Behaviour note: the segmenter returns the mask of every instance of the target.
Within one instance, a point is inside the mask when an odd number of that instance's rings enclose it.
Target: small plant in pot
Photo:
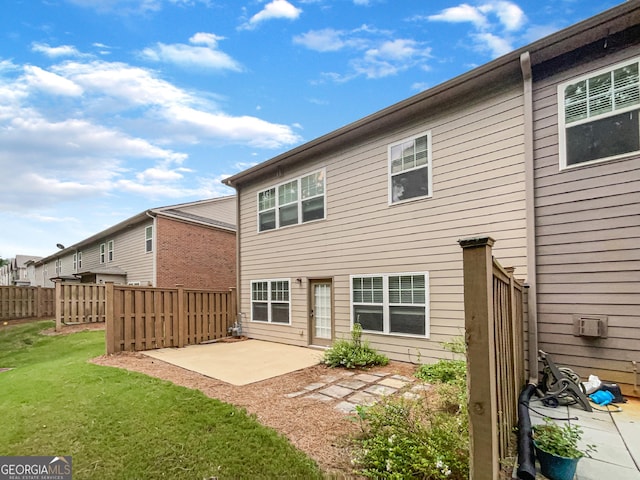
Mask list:
[[[545,418],[545,423],[533,426],[533,440],[542,475],[552,480],[573,480],[578,461],[584,456],[595,450],[595,446],[587,445],[585,449],[581,450],[578,445],[583,433],[579,426],[567,424],[560,425],[555,423],[550,418]]]

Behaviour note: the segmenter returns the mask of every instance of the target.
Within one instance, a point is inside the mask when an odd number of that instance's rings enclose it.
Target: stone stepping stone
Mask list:
[[[309,399],[316,400],[324,402],[330,402],[334,400],[333,398],[316,392],[315,392],[303,397]]]
[[[380,377],[377,375],[363,373],[361,374],[356,375],[352,378],[365,382],[370,383],[379,381]]]
[[[362,381],[357,379],[355,377],[351,378],[348,378],[340,381],[336,383],[336,385],[348,388],[355,390],[357,390],[367,385],[367,382]]]
[[[392,378],[386,378],[384,379],[379,381],[377,385],[381,385],[394,388],[399,389],[405,386],[409,383],[408,381],[400,380]]]
[[[318,391],[318,393],[331,397],[336,398],[342,398],[347,396],[353,393],[352,389],[336,385],[332,385],[322,390]]]
[[[378,401],[378,397],[366,392],[362,391],[363,392],[357,392],[348,398],[349,401],[356,404],[364,406],[370,406],[374,404]]]
[[[285,395],[286,398],[294,398],[304,394],[306,394],[309,392],[305,390],[302,391],[294,392],[286,394]]]
[[[335,409],[343,413],[347,414],[352,413],[356,411],[356,407],[357,406],[352,403],[346,401],[342,401],[336,405]]]
[[[309,391],[318,389],[326,386],[328,384],[324,383],[313,383],[304,387],[305,390]]]
[[[388,386],[376,384],[369,387],[365,389],[366,392],[381,396],[391,395],[397,391],[397,388],[395,388]]]

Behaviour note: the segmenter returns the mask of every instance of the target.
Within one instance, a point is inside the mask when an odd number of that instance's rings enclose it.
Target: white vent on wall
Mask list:
[[[608,316],[581,315],[573,315],[574,331],[574,336],[581,336],[593,338],[607,338],[608,334]]]

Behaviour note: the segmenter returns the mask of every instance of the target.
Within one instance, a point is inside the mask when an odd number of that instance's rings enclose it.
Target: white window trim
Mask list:
[[[354,314],[354,305],[353,278],[364,278],[383,277],[383,304],[371,304],[374,305],[382,305],[383,309],[383,331],[367,330],[362,330],[367,333],[372,334],[399,337],[405,337],[426,339],[430,339],[430,289],[429,272],[424,272],[380,273],[356,274],[350,275],[349,279],[350,301],[350,326],[352,330],[355,321]],[[390,316],[389,287],[389,277],[402,276],[410,276],[412,275],[424,275],[425,279],[425,335],[420,335],[395,332],[390,332]]]
[[[571,165],[567,165],[566,138],[566,132],[567,126],[565,122],[565,91],[566,87],[611,71],[636,63],[640,64],[640,56],[636,58],[611,65],[605,68],[577,77],[571,79],[558,85],[557,90],[558,120],[558,126],[559,140],[558,144],[559,154],[559,171],[568,170],[628,157],[640,154],[640,151],[630,152],[614,156],[596,159]],[[576,126],[590,123],[594,121],[634,110],[640,109],[640,105],[636,104],[619,110],[612,110],[611,112],[571,123],[572,126]]]
[[[106,243],[101,243],[99,246],[99,263],[101,264],[105,264],[106,262]]]
[[[77,271],[82,269],[82,251],[78,251],[77,254]]]
[[[153,225],[152,225],[145,227],[145,253],[152,253],[154,249],[154,238]],[[149,249],[146,247],[150,239],[151,243],[151,248]],[[147,233],[150,229],[151,230],[151,234],[150,238],[147,238]]]
[[[326,168],[321,168],[306,173],[279,183],[259,190],[256,194],[255,204],[257,213],[256,218],[256,229],[259,234],[270,232],[278,230],[326,220],[327,216],[327,191]],[[302,221],[302,198],[301,179],[310,175],[322,173],[324,189],[323,198],[323,207],[324,217],[312,220],[305,222]],[[298,186],[298,197],[297,201],[298,213],[298,223],[282,226],[279,225],[279,217],[278,213],[279,207],[279,199],[278,190],[280,186],[293,182],[297,180]],[[259,194],[275,188],[275,199],[276,203],[274,208],[276,225],[275,228],[267,230],[260,230],[260,219],[259,198]]]
[[[270,279],[257,279],[251,281],[249,290],[250,296],[250,306],[251,322],[263,324],[267,324],[285,326],[291,326],[292,322],[291,311],[292,297],[291,282],[289,278],[274,278]],[[287,282],[289,295],[288,306],[289,304],[288,313],[289,323],[277,322],[272,322],[271,305],[272,301],[271,294],[271,282]],[[261,320],[255,320],[253,317],[253,283],[267,282],[268,286],[268,294],[267,305],[268,319],[267,321]],[[285,303],[284,301],[278,301],[275,303]]]
[[[115,249],[114,244],[114,240],[109,240],[107,243],[107,254],[106,259],[108,263],[113,262],[115,257],[114,252]]]
[[[403,139],[388,145],[387,150],[388,182],[388,205],[393,206],[415,201],[432,198],[433,194],[433,178],[432,155],[432,132],[429,130]],[[427,136],[427,155],[428,183],[428,194],[424,196],[414,197],[394,202],[393,200],[392,183],[392,176],[391,153],[392,148],[403,143],[411,141],[424,136]]]

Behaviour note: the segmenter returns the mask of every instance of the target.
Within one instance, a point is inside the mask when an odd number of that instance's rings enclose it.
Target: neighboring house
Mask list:
[[[0,285],[11,286],[26,286],[35,285],[32,276],[33,269],[32,264],[42,257],[23,255],[16,255],[16,257],[9,259],[8,263],[0,267]]]
[[[581,362],[579,352],[589,352],[583,337],[573,337],[564,316],[547,311],[546,303],[579,304],[591,290],[603,289],[612,293],[608,299],[595,291],[585,305],[564,314],[594,314],[598,303],[625,326],[627,338],[639,339],[639,295],[619,295],[618,288],[638,293],[638,227],[629,223],[639,215],[637,146],[608,163],[563,168],[558,150],[556,85],[630,59],[638,53],[640,3],[627,2],[594,18],[554,34],[435,87],[226,179],[225,183],[236,188],[238,207],[238,283],[239,309],[244,315],[243,331],[251,337],[300,345],[328,345],[338,338],[347,338],[354,322],[360,322],[371,345],[394,359],[427,362],[443,357],[441,342],[464,333],[462,254],[458,239],[487,235],[496,239],[494,254],[504,266],[515,266],[515,275],[530,283],[529,342],[530,372],[537,372],[537,337],[536,268],[540,273],[541,346],[555,354],[585,375],[593,365]],[[582,251],[601,251],[600,260],[609,274],[581,279],[564,277],[561,295],[553,294],[553,268],[563,271],[562,256],[579,256]],[[585,235],[576,235],[565,219],[557,232],[542,227],[552,215],[578,210]],[[597,209],[620,204],[625,212],[603,217]],[[591,231],[600,228],[613,235],[600,234],[599,243],[584,244]],[[638,111],[637,74],[624,77],[636,81],[635,99],[624,110]],[[633,377],[608,369],[609,377],[627,383]],[[630,144],[638,136],[638,120],[628,126]],[[640,361],[638,347],[627,341],[628,354]],[[579,208],[570,202],[583,196],[586,202]],[[587,222],[591,216],[602,219],[598,227]],[[601,349],[600,359],[609,354]],[[615,281],[624,278],[622,287]]]
[[[236,220],[235,197],[224,197],[146,210],[107,229],[38,261],[35,265],[35,275],[39,285],[50,286],[57,280],[96,283],[112,282],[123,284],[169,288],[181,284],[188,288],[225,289],[235,286],[236,278],[235,266],[236,262]]]

